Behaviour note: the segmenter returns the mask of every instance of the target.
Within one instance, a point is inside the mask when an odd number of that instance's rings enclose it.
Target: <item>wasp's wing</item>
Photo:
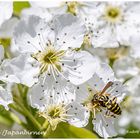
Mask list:
[[[111,82],[110,80],[104,87],[102,91],[101,90],[100,95],[104,94],[105,92],[106,94],[106,90],[110,88],[113,84],[112,80]]]
[[[122,96],[124,92],[124,87],[121,82],[117,81],[113,82],[112,86],[109,87],[106,91],[107,94],[110,94],[111,97],[115,96],[115,97],[119,98],[117,97],[122,97]]]

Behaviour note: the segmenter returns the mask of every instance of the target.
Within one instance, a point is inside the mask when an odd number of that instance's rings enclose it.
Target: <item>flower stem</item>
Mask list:
[[[12,119],[13,120],[18,124],[26,128],[25,126],[27,125],[19,119],[19,117],[12,112],[11,111],[10,116]]]
[[[43,136],[43,138],[48,138],[51,132],[52,132],[51,125],[49,124]]]
[[[21,104],[17,98],[14,98],[14,99],[17,104],[23,111],[26,116],[27,117],[28,117],[35,127],[39,130],[43,129],[42,128],[40,124],[28,110]]]

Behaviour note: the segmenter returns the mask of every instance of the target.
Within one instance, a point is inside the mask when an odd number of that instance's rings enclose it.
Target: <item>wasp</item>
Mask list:
[[[110,97],[110,94],[106,93],[107,89],[111,87],[113,84],[112,80],[111,82],[110,80],[105,86],[101,92],[98,92],[93,95],[93,99],[91,101],[93,108],[97,108],[96,109],[101,112],[103,110],[100,108],[105,108],[106,110],[105,116],[108,117],[114,117],[115,119],[116,115],[121,115],[121,111],[122,112],[120,107],[118,103],[117,102],[117,97]],[[95,113],[95,109],[94,110],[94,115]],[[96,120],[95,116],[94,117]],[[92,90],[91,88],[90,90]]]

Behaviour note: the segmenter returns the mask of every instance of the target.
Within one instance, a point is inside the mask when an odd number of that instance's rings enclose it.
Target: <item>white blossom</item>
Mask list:
[[[33,107],[38,108],[39,115],[43,117],[48,121],[50,125],[52,130],[55,130],[57,126],[60,122],[67,122],[72,125],[74,125],[77,127],[83,127],[87,125],[89,116],[89,112],[79,104],[74,101],[76,99],[72,98],[75,97],[75,93],[71,93],[69,92],[73,91],[73,87],[70,84],[68,85],[65,83],[62,89],[58,88],[56,89],[53,88],[48,91],[47,92],[46,88],[41,86],[41,84],[35,85],[34,86],[34,87],[30,89],[29,95],[29,99],[31,104]],[[67,100],[65,100],[66,96],[68,97]],[[33,105],[34,103],[34,106]]]
[[[13,71],[12,71],[15,75],[19,75],[18,69],[24,68],[20,72],[20,75],[23,71],[25,72],[22,78],[19,76],[21,83],[28,85],[26,86],[30,86],[34,85],[30,81],[27,83],[21,80],[26,75],[30,76],[31,81],[35,83],[38,78],[43,76],[45,82],[49,76],[53,77],[54,81],[59,83],[58,78],[60,76],[72,83],[77,85],[84,82],[91,77],[95,70],[98,63],[92,55],[85,51],[77,51],[73,49],[78,48],[82,45],[85,30],[85,26],[75,17],[69,14],[65,15],[57,16],[48,24],[43,20],[37,17],[31,16],[28,21],[21,21],[16,28],[15,33],[15,44],[22,56],[15,58],[11,61],[8,67],[11,67]],[[25,55],[24,61],[22,60]],[[23,79],[26,80],[28,79]]]
[[[95,26],[91,26],[91,29],[93,33],[92,40],[92,45],[95,47],[103,47],[107,48],[112,47],[117,47],[120,45],[118,44],[129,45],[130,43],[130,37],[139,32],[139,22],[140,24],[139,15],[139,9],[140,5],[138,2],[132,3],[134,2],[102,2],[96,6],[92,12],[92,14],[90,13],[86,20],[92,25],[92,24]],[[90,21],[87,20],[90,19]],[[92,18],[92,22],[91,20]]]

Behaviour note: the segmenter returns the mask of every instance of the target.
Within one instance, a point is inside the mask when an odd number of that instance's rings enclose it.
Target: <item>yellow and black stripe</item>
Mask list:
[[[108,110],[109,110],[113,113],[117,115],[120,115],[121,113],[121,109],[119,105],[115,102],[113,102],[113,101],[109,99],[105,104]]]

